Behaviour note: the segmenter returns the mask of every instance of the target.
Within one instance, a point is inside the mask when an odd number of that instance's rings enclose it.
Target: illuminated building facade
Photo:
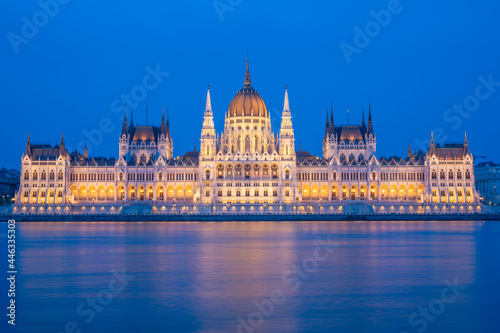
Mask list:
[[[216,133],[209,89],[202,124],[200,150],[190,152],[174,159],[170,123],[163,113],[160,127],[135,125],[132,118],[129,124],[125,111],[119,143],[119,158],[89,157],[86,148],[82,154],[65,150],[64,136],[58,146],[32,144],[29,137],[22,160],[21,179],[14,212],[21,213],[181,213],[264,214],[283,213],[439,213],[446,212],[469,213],[480,211],[479,196],[475,189],[473,160],[466,136],[462,144],[435,144],[432,137],[428,152],[412,152],[409,146],[407,156],[385,158],[376,156],[376,138],[370,107],[366,124],[364,114],[361,125],[335,125],[333,111],[327,114],[322,158],[313,156],[307,152],[296,149],[291,110],[286,89],[279,133],[272,132],[270,114],[263,99],[252,86],[247,60],[247,68],[243,87],[232,100],[226,113],[223,133]]]

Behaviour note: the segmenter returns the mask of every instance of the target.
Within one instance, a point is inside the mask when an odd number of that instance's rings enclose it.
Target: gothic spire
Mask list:
[[[209,114],[208,115],[212,116],[213,113],[211,103],[211,99],[209,87],[208,85],[207,92],[206,104],[205,115]]]
[[[468,143],[467,134],[465,130],[464,144],[463,145],[465,153],[468,153],[469,151]]]
[[[411,147],[410,142],[409,140],[408,149],[407,155],[408,159],[411,159],[412,155]]]
[[[88,158],[88,157],[87,142],[85,142],[84,154],[83,155],[84,158]]]
[[[365,120],[364,109],[363,107],[362,116],[362,127],[365,127]]]
[[[126,116],[126,106],[124,109],[123,123],[122,128],[122,135],[127,135],[128,133],[127,114]]]
[[[165,135],[166,137],[166,131],[165,118],[164,105],[162,108],[161,128],[161,134]]]
[[[287,88],[287,85],[285,91],[285,95],[284,104],[283,113],[288,112],[290,112],[289,103]]]
[[[26,155],[31,156],[31,148],[30,133],[28,133],[28,137],[26,145],[25,154]]]
[[[374,134],[373,127],[371,112],[371,104],[369,104],[369,108],[368,123],[368,129],[367,127],[368,134]]]
[[[248,56],[247,54],[246,67],[246,71],[245,80],[244,82],[245,86],[250,86],[251,84],[251,80],[249,70],[249,65]]]
[[[64,155],[65,151],[65,144],[64,137],[64,133],[62,132],[61,140],[59,148],[60,154],[60,155]]]

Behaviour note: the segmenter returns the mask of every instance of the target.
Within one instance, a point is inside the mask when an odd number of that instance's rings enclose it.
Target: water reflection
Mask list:
[[[454,327],[454,332],[473,331],[475,326],[488,328],[488,316],[476,310],[477,304],[492,304],[485,300],[488,288],[493,288],[496,282],[490,275],[498,277],[498,263],[491,258],[488,251],[498,251],[499,228],[497,223],[469,222],[318,222],[130,223],[27,223],[19,224],[19,259],[22,264],[18,301],[25,307],[18,320],[23,332],[62,331],[67,321],[76,321],[84,331],[151,332],[237,332],[240,318],[248,324],[250,315],[258,310],[255,304],[268,301],[273,290],[281,290],[286,301],[275,306],[271,316],[254,317],[253,332],[325,332],[360,332],[417,331],[408,323],[408,318],[419,306],[427,304],[440,293],[445,281],[457,278],[469,287],[467,295],[453,304],[427,329],[428,333]],[[123,269],[134,276],[134,280],[89,324],[75,312],[78,304],[107,286],[113,271]],[[304,272],[304,262],[313,257],[319,239],[330,239],[335,246],[326,260],[318,262],[314,269]],[[302,267],[299,287],[282,277],[285,272]]]

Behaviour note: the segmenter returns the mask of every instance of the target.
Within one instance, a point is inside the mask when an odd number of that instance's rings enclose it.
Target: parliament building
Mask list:
[[[132,116],[129,123],[125,110],[119,142],[119,149],[117,158],[91,157],[87,152],[67,151],[63,136],[59,145],[32,144],[29,134],[21,164],[20,187],[16,194],[14,213],[21,214],[294,214],[305,214],[470,213],[480,213],[479,196],[475,188],[473,157],[470,152],[466,135],[462,144],[435,144],[431,134],[430,146],[426,152],[408,150],[406,156],[384,158],[376,155],[377,140],[370,107],[366,123],[364,115],[361,125],[341,125],[334,121],[333,110],[326,118],[322,158],[297,148],[293,126],[293,114],[286,89],[279,132],[276,136],[271,126],[271,116],[262,97],[252,86],[247,59],[247,65],[244,85],[229,104],[222,133],[216,133],[209,89],[207,94],[201,132],[200,148],[175,158],[169,120],[163,112],[160,126],[135,126]]]

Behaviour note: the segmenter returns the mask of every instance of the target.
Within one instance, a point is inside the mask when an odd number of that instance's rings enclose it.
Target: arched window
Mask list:
[[[450,169],[449,171],[449,175],[448,178],[452,180],[453,178],[453,170]]]
[[[29,171],[27,170],[25,171],[24,180],[29,180]]]
[[[471,170],[467,169],[465,175],[466,179],[469,180],[471,179],[471,176],[470,171]]]
[[[268,176],[269,174],[269,166],[266,164],[264,164],[263,169],[263,174],[264,176]]]
[[[123,181],[124,175],[123,177],[123,172],[120,172],[119,175],[119,181]]]
[[[63,173],[61,169],[58,174],[58,180],[63,180]]]
[[[246,177],[250,177],[250,172],[251,168],[250,164],[245,164],[244,168],[245,176]]]
[[[44,169],[41,174],[41,180],[46,180],[46,172]]]
[[[437,179],[437,174],[436,170],[432,170],[432,179],[435,180]]]
[[[217,167],[217,177],[221,179],[223,178],[223,172],[224,168],[222,164],[219,164]]]
[[[208,168],[205,172],[206,178],[208,181],[210,178],[210,171]]]
[[[278,168],[276,164],[273,164],[271,168],[272,173],[272,177],[274,178],[277,178],[278,176]]]
[[[337,179],[337,173],[338,172],[334,171],[332,177],[333,181],[336,181]]]
[[[443,169],[441,169],[440,174],[440,179],[443,180],[445,179],[445,173]]]
[[[51,170],[49,174],[49,178],[50,180],[54,180],[55,178],[55,174],[53,170]]]
[[[286,180],[290,179],[290,170],[287,169],[285,172],[285,179],[288,179]]]
[[[260,174],[260,168],[259,164],[255,164],[254,167],[254,176],[259,176]]]
[[[242,169],[241,164],[237,164],[235,168],[235,172],[237,176],[241,176]]]
[[[158,180],[161,181],[163,180],[163,176],[162,172],[159,172],[158,175]],[[163,193],[162,191],[161,193]]]
[[[245,152],[249,152],[250,150],[250,139],[248,135],[245,139]]]
[[[460,180],[462,179],[462,175],[461,170],[458,170],[457,173],[457,179]]]
[[[372,173],[372,181],[375,181],[376,179],[376,173],[374,170]]]
[[[226,170],[227,176],[231,176],[232,174],[232,165],[230,164],[226,166]]]

